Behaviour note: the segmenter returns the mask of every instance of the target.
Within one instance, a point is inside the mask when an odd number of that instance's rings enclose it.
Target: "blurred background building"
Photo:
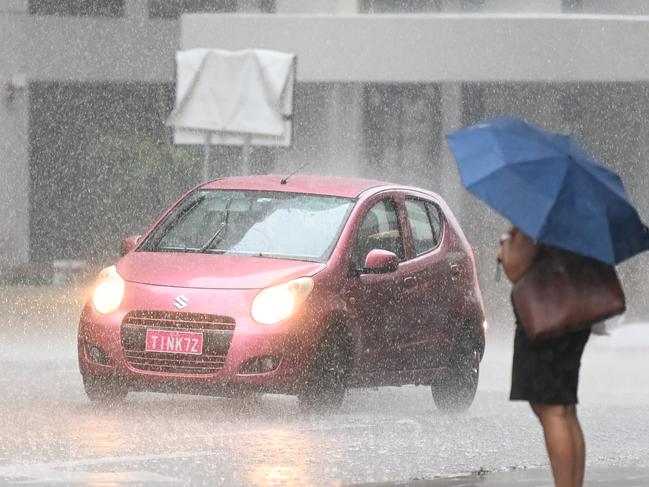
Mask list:
[[[158,213],[183,191],[200,182],[201,147],[174,147],[164,121],[174,105],[175,51],[195,47],[234,49],[254,47],[296,52],[299,59],[292,148],[256,148],[252,155],[252,172],[290,172],[308,161],[302,172],[366,176],[416,184],[439,192],[448,200],[477,250],[485,295],[491,294],[495,243],[506,224],[463,191],[442,137],[445,133],[488,116],[517,115],[556,131],[570,132],[597,158],[619,172],[645,220],[649,220],[649,167],[649,2],[642,0],[0,0],[0,273],[65,259],[83,260],[97,267],[116,258],[121,238],[142,232]],[[649,313],[643,294],[649,260],[642,255],[621,267],[632,310]],[[220,147],[212,151],[212,176],[238,173],[239,147]]]

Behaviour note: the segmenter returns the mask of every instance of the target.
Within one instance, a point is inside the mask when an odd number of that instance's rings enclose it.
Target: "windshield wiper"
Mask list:
[[[199,252],[205,252],[209,247],[215,243],[221,234],[226,228],[228,223],[229,217],[229,209],[232,202],[232,197],[226,203],[224,210],[224,218],[222,223],[213,235],[199,250]]]

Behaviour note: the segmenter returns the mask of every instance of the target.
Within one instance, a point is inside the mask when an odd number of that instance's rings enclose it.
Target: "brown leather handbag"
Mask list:
[[[595,260],[551,247],[543,246],[534,262],[527,271],[513,286],[512,297],[515,309],[520,322],[529,338],[533,340],[556,336],[574,331],[624,312],[626,308],[624,293],[614,267]]]

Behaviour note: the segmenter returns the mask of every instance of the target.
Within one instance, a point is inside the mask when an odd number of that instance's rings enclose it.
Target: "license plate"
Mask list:
[[[198,355],[202,354],[203,344],[203,333],[198,333],[149,329],[146,335],[146,351],[155,352],[189,354]]]

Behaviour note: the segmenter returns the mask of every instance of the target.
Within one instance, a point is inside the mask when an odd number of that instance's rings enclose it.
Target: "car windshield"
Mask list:
[[[199,190],[188,195],[154,230],[140,249],[144,251],[171,252],[194,252],[248,255],[314,261],[323,261],[328,258],[336,243],[354,203],[354,199],[310,194],[265,191]]]

